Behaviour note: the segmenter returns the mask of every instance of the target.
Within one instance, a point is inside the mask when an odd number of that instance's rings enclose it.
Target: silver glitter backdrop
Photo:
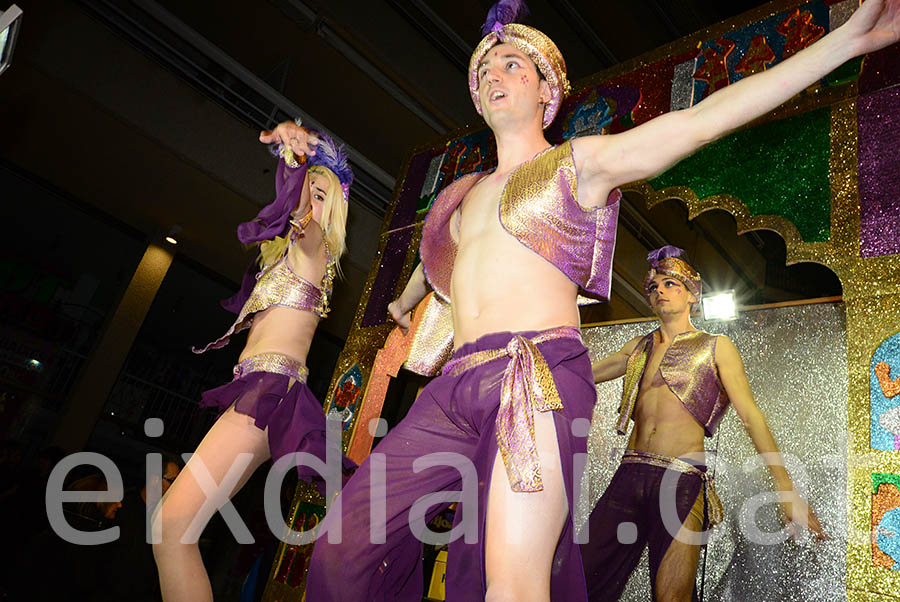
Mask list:
[[[831,303],[748,311],[732,322],[694,322],[698,329],[729,336],[741,353],[753,392],[782,451],[796,487],[807,498],[832,539],[816,544],[809,535],[796,542],[778,536],[783,527],[776,504],[762,496],[772,495],[772,482],[734,410],[729,409],[715,436],[707,441],[707,450],[717,452],[716,486],[725,510],[725,521],[714,529],[701,557],[697,585],[704,601],[748,601],[761,602],[846,600],[845,573],[846,558],[847,456],[847,360],[844,304]],[[622,389],[622,379],[597,386],[598,399],[589,437],[590,454],[578,519],[583,522],[586,512],[600,496],[616,468],[627,438],[615,436],[614,423]],[[584,329],[584,338],[594,360],[616,351],[632,338],[656,328],[655,321]],[[621,600],[634,601],[651,600],[646,551]],[[781,542],[770,545],[755,544],[740,528],[742,520]],[[758,511],[750,513],[755,500]]]

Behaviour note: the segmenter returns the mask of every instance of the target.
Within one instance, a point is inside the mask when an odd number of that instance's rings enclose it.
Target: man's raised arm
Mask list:
[[[577,138],[574,143],[580,178],[590,183],[594,189],[608,191],[620,185],[658,175],[698,149],[743,125],[773,110],[850,59],[884,48],[900,40],[900,0],[865,0],[849,20],[820,40],[768,70],[742,79],[712,94],[691,108],[667,113],[620,134]],[[597,202],[605,202],[606,194],[595,195]]]

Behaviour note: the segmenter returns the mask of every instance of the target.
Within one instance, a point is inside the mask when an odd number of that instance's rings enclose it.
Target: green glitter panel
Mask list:
[[[805,242],[821,242],[829,240],[831,203],[829,177],[830,137],[830,109],[824,108],[737,132],[701,150],[649,182],[657,190],[672,186],[687,186],[701,199],[718,194],[731,195],[746,205],[752,215],[776,215],[792,221]]]
[[[886,483],[894,484],[896,486],[900,489],[900,475],[884,473],[872,473],[873,493],[877,493],[877,489],[879,485]]]

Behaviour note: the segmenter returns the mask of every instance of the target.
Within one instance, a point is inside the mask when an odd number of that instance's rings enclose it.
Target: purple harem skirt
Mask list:
[[[325,462],[326,436],[326,420],[322,405],[314,396],[306,383],[308,371],[304,365],[291,357],[277,353],[266,353],[246,358],[234,367],[234,380],[227,384],[207,391],[202,394],[199,406],[203,408],[217,408],[220,416],[233,405],[236,412],[253,417],[256,426],[262,430],[268,429],[268,438],[270,453],[273,461],[295,452],[307,452]],[[323,477],[310,467],[297,465],[299,478],[318,481]],[[342,470],[345,476],[357,467],[348,457],[342,455]]]
[[[449,466],[434,466],[414,473],[413,461],[434,452],[452,452],[466,457],[474,464],[478,479],[478,542],[467,544],[462,536],[449,544],[446,584],[447,601],[471,601],[485,598],[484,544],[486,511],[491,471],[498,451],[496,424],[501,394],[501,381],[509,361],[499,359],[451,376],[446,373],[427,384],[406,416],[379,444],[341,492],[341,513],[329,512],[321,526],[326,530],[337,520],[342,520],[342,541],[331,545],[323,534],[317,541],[311,561],[306,591],[307,599],[319,602],[421,601],[423,595],[422,544],[409,527],[410,508],[421,497],[438,491],[460,491],[462,482],[459,470]],[[580,474],[574,475],[574,455],[586,452],[586,438],[573,436],[571,422],[579,417],[589,421],[596,397],[587,350],[576,333],[575,338],[560,338],[537,345],[547,363],[564,407],[553,412],[564,480],[570,511],[557,546],[551,573],[551,600],[581,602],[587,598],[579,547],[575,544],[572,517],[575,483],[580,482]],[[374,507],[370,501],[372,458],[384,463],[386,501],[384,543],[371,543],[371,512]],[[453,355],[454,360],[478,351],[504,349],[516,335],[506,332],[487,335],[460,347]],[[437,502],[425,514],[426,523],[450,504]],[[466,510],[464,502],[456,511],[455,524]],[[538,333],[519,333],[529,338]]]

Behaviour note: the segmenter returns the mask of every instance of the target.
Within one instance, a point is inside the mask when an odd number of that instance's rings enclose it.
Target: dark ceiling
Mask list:
[[[374,0],[368,1],[258,0],[251,2],[192,0],[141,0],[58,2],[20,0],[25,16],[13,65],[0,81],[0,158],[10,166],[35,175],[87,206],[151,237],[177,223],[183,227],[181,254],[236,283],[249,257],[232,236],[236,224],[249,218],[271,198],[272,159],[255,140],[258,130],[288,116],[302,115],[305,122],[327,129],[348,145],[357,175],[349,228],[350,253],[344,263],[346,280],[337,288],[333,316],[323,327],[340,339],[346,336],[377,246],[381,221],[408,152],[478,120],[464,83],[467,62],[490,4],[487,0]],[[714,288],[735,288],[747,303],[761,303],[841,293],[834,274],[819,266],[784,267],[784,244],[777,235],[763,232],[737,237],[732,217],[716,211],[689,222],[682,204],[670,200],[648,212],[640,198],[631,198],[620,228],[613,302],[585,313],[585,320],[625,318],[648,314],[637,292],[646,248],[670,242],[687,247]],[[751,1],[681,0],[532,0],[529,23],[547,32],[563,50],[573,82],[764,3]]]

